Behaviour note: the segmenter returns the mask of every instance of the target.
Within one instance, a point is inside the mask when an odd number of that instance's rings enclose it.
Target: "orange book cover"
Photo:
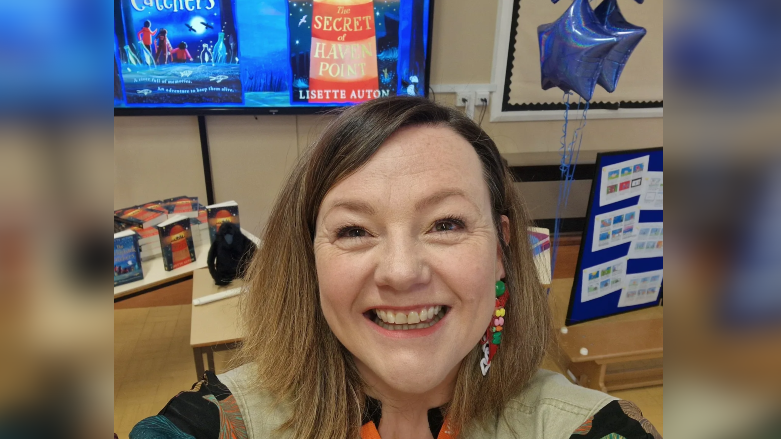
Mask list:
[[[163,260],[164,264],[164,270],[169,271],[184,266],[196,260],[195,249],[192,237],[192,232],[189,218],[183,217],[173,217],[174,221],[169,221],[158,226]]]
[[[214,207],[207,207],[208,225],[210,240],[212,243],[215,241],[217,232],[223,222],[231,222],[239,226],[240,226],[239,208],[235,204],[233,205]]]
[[[146,209],[140,206],[136,206],[118,211],[116,215],[123,219],[131,221],[142,227],[144,223],[151,221],[165,214],[159,211]]]
[[[161,204],[169,213],[174,214],[194,212],[198,210],[198,198],[196,197],[179,196],[163,200]]]
[[[372,0],[317,0],[313,2],[311,44],[311,56],[309,78],[309,90],[305,92],[309,103],[331,103],[362,102],[380,96],[379,86],[374,4]]]

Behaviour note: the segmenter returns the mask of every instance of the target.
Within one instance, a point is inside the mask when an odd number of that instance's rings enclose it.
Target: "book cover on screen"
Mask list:
[[[157,226],[159,233],[164,269],[168,271],[190,264],[196,260],[195,248],[193,240],[193,235],[189,218],[181,215],[175,215]]]
[[[143,271],[141,263],[140,251],[140,247],[138,243],[138,235],[132,230],[128,230],[114,234],[114,287],[143,279]]]
[[[115,13],[116,50],[119,68],[115,81],[115,102],[121,98],[120,107],[152,108],[337,106],[363,102],[381,96],[406,95],[424,96],[428,86],[425,82],[431,0],[423,0],[119,0]]]
[[[119,0],[115,5],[119,10],[115,21],[119,21],[119,26],[115,25],[118,51],[125,91],[125,100],[127,105],[199,105],[218,106],[228,104],[243,104],[243,99],[237,31],[234,18],[234,0]]]
[[[421,0],[388,1],[356,0],[326,0],[302,3],[288,0],[289,17],[290,61],[292,75],[291,104],[315,104],[320,105],[358,103],[382,96],[403,95],[423,96],[426,91],[422,89],[425,70],[426,37],[422,34],[427,28],[428,3]]]
[[[217,232],[220,226],[224,222],[231,222],[240,227],[239,207],[235,201],[226,202],[212,205],[206,207],[207,218],[210,240],[212,243],[215,241]]]

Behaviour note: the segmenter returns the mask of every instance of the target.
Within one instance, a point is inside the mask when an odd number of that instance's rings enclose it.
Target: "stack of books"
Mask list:
[[[206,208],[198,202],[198,197],[180,196],[162,200],[158,200],[139,205],[114,211],[116,219],[129,226],[128,230],[133,230],[138,236],[138,243],[140,250],[140,260],[146,261],[162,255],[161,242],[157,226],[175,215],[180,215],[189,219],[192,232],[192,240],[195,246],[208,242],[208,222]]]
[[[149,229],[141,229],[133,228],[132,230],[136,231],[140,237],[139,241],[141,253],[141,260],[146,261],[162,255],[162,248],[158,225]],[[187,218],[190,225],[192,241],[195,246],[199,246],[205,243],[209,244],[208,229],[208,225],[204,219],[204,222],[197,218]],[[171,215],[169,219],[174,217],[176,215]],[[205,210],[203,214],[205,217]]]
[[[169,212],[161,207],[157,208],[153,207],[149,208],[143,206],[160,206],[148,202],[146,205],[139,205],[114,211],[114,216],[124,223],[143,229],[150,228],[166,220]]]
[[[196,261],[195,246],[212,244],[222,222],[231,222],[240,226],[238,205],[234,200],[205,207],[198,202],[198,197],[179,196],[162,200],[158,200],[114,211],[116,227],[128,227],[125,231],[115,234],[115,286],[124,283],[132,282],[143,278],[140,263],[157,257],[162,258],[165,270],[169,271]],[[122,256],[118,258],[118,242],[121,242]]]
[[[184,216],[188,218],[197,218],[200,211],[205,209],[198,201],[197,197],[180,196],[178,197],[169,198],[158,202],[162,207],[166,209],[169,215],[173,215],[175,214]]]

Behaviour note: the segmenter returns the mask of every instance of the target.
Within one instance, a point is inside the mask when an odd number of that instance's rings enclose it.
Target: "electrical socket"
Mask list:
[[[490,100],[490,92],[476,92],[475,106],[486,106],[489,104]]]
[[[470,119],[474,117],[475,97],[475,92],[458,92],[456,95],[456,106],[464,106],[466,114]]]

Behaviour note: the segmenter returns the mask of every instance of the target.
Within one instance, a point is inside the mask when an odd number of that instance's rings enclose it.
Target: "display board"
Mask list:
[[[604,153],[598,154],[587,214],[587,225],[582,239],[566,322],[570,325],[659,304],[662,298],[664,233],[663,220],[663,148]]]
[[[148,114],[308,113],[329,107],[351,105],[382,96],[404,95],[427,96],[428,84],[433,0],[115,0],[115,96],[115,115]]]

